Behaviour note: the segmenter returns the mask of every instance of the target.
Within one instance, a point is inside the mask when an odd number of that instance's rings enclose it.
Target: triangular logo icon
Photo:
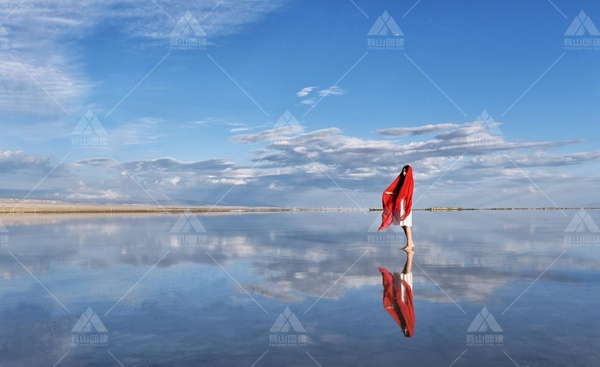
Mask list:
[[[103,324],[97,315],[89,306],[88,308],[81,316],[73,328],[71,332],[83,333],[92,332],[108,332],[108,331]]]
[[[289,332],[292,328],[296,332],[306,332],[305,330],[293,312],[287,306],[284,311],[280,314],[270,330],[270,332]]]
[[[0,36],[8,36],[8,32],[6,30],[2,25],[0,22]]]
[[[488,114],[486,110],[482,110],[484,111],[479,115],[475,121],[475,124],[479,126],[480,128],[478,132],[485,128],[489,133],[494,136],[499,136],[504,135],[499,128],[498,123],[494,121],[494,119]]]
[[[8,232],[8,231],[0,219],[0,233],[4,233]]]
[[[278,120],[273,129],[277,131],[280,135],[297,135],[304,134],[304,130],[293,115],[287,110]]]
[[[576,213],[569,224],[565,230],[565,232],[585,232],[586,230],[590,232],[600,232],[600,230],[594,221],[588,213],[584,209],[580,209],[579,213]]]
[[[399,36],[404,35],[392,17],[385,10],[382,15],[378,18],[368,33],[369,36],[386,36],[390,31],[393,36]]]
[[[503,331],[491,313],[486,309],[488,308],[484,307],[477,315],[469,327],[467,332],[486,332],[489,328],[493,332],[501,332]]]
[[[578,36],[585,35],[586,31],[592,36],[596,36],[600,35],[600,33],[592,21],[591,18],[586,15],[583,10],[582,10],[578,16],[574,19],[570,26],[567,30],[564,35],[571,36]]]
[[[87,112],[81,119],[71,134],[72,135],[88,135],[94,133],[94,132],[99,135],[103,135],[107,134],[106,130],[102,126],[96,116],[89,109]]]
[[[170,37],[176,37],[187,36],[193,33],[194,35],[199,36],[206,36],[205,32],[195,17],[188,11],[182,16],[177,24],[171,33]]]
[[[207,232],[195,214],[190,211],[185,211],[187,212],[182,213],[170,231],[173,232],[180,233],[185,232],[185,233],[189,232],[193,229],[196,233]]]
[[[378,230],[381,225],[382,219],[381,220],[381,215],[377,215],[369,228],[367,232],[378,232]],[[403,233],[403,230],[401,226],[391,225],[389,227],[382,231],[380,232],[382,233],[391,231],[395,232],[399,232]]]

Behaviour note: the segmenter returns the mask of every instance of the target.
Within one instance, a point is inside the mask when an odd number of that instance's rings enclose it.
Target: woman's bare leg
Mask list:
[[[412,267],[412,260],[415,252],[412,250],[408,249],[407,251],[406,249],[407,254],[407,258],[405,266],[402,272],[402,273],[406,274],[411,273]]]
[[[411,227],[407,226],[404,226],[402,227],[405,233],[407,240],[407,244],[406,246],[401,249],[403,250],[409,250],[413,248],[415,246],[413,242],[412,236]]]

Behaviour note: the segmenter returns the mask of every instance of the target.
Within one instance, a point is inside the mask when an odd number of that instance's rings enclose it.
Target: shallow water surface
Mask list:
[[[596,366],[600,363],[598,307],[600,303],[600,236],[582,227],[583,232],[565,232],[577,211],[481,212],[446,213],[414,212],[413,227],[416,249],[413,266],[416,324],[414,338],[405,338],[398,326],[382,307],[382,285],[378,266],[400,272],[406,260],[403,232],[377,233],[369,230],[380,216],[373,213],[313,213],[291,214],[201,215],[181,219],[178,215],[101,216],[97,215],[9,217],[0,218],[6,227],[0,249],[0,365],[7,366],[162,366],[180,365],[243,366],[367,366],[374,365],[533,366]],[[600,212],[589,211],[589,217],[600,224]]]

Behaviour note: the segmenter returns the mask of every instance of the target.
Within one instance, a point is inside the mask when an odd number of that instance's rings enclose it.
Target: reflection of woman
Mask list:
[[[405,337],[411,337],[414,335],[415,315],[413,301],[413,294],[412,290],[413,286],[412,275],[411,270],[414,251],[410,250],[406,250],[408,255],[406,263],[402,273],[395,273],[392,275],[386,268],[378,267],[382,275],[383,288],[383,305],[385,309],[392,317],[402,329]]]
[[[401,174],[396,179],[384,192],[382,196],[383,211],[382,216],[382,223],[378,231],[383,231],[392,224],[402,226],[406,236],[407,243],[403,250],[411,250],[414,246],[411,229],[412,223],[412,199],[414,187],[414,183],[411,165],[407,165],[403,167]]]

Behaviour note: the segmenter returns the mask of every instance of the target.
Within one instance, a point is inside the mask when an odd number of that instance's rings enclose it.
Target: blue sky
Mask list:
[[[0,148],[1,197],[23,198],[41,181],[28,198],[105,202],[162,202],[183,201],[239,205],[378,206],[381,192],[406,163],[415,167],[417,207],[445,205],[468,206],[575,206],[600,204],[594,192],[598,184],[598,118],[600,34],[564,35],[581,11],[600,27],[600,7],[595,1],[484,2],[399,1],[354,2],[250,1],[199,1],[192,3],[164,1],[52,1],[5,2],[0,7],[0,20],[6,32],[0,55],[0,106],[2,110]],[[106,147],[73,147],[71,132],[89,109],[106,131]],[[177,38],[205,38],[206,48],[182,49],[170,46],[172,30],[188,10],[207,35],[187,34]],[[368,32],[385,10],[395,21],[404,35],[368,36]],[[403,39],[402,49],[368,49],[368,39]],[[301,127],[290,132],[274,126],[288,109]],[[579,49],[565,48],[565,39],[598,41],[598,46]],[[274,144],[270,137],[279,134],[295,138],[286,145]],[[477,120],[485,110],[493,120]],[[501,129],[495,135],[489,126]]]

